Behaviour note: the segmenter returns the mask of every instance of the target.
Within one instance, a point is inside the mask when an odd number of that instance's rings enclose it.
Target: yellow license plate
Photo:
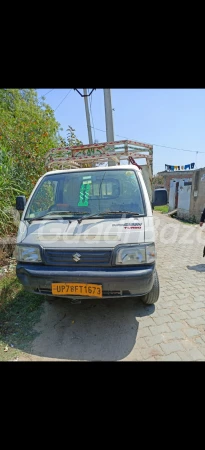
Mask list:
[[[52,294],[56,296],[59,295],[72,295],[81,296],[98,297],[102,297],[102,286],[100,285],[94,284],[74,283],[52,283]]]

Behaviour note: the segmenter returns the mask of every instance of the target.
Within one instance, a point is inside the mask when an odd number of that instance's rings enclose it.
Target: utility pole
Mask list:
[[[83,89],[84,95],[85,108],[86,116],[87,126],[88,132],[89,144],[93,144],[92,133],[91,126],[90,115],[88,103],[87,90],[88,89]]]
[[[196,160],[195,164],[197,170],[197,163],[198,151],[196,151],[196,157],[195,162]]]
[[[111,90],[109,89],[104,89],[104,98],[105,112],[106,130],[107,142],[111,142],[114,141],[114,135],[113,120],[112,109],[111,94]],[[117,164],[114,161],[110,160],[108,160],[108,166],[112,166]]]

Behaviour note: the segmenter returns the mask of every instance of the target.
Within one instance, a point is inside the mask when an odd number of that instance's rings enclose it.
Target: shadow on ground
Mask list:
[[[82,300],[80,304],[71,304],[68,299],[57,298],[46,301],[45,305],[45,309],[40,321],[35,328],[39,334],[33,342],[30,354],[43,358],[67,360],[102,361],[118,361],[127,357],[130,353],[135,345],[138,329],[138,317],[148,316],[154,312],[155,307],[152,305],[147,306],[143,305],[140,299],[130,299]],[[36,360],[33,355],[32,360]]]
[[[190,270],[194,270],[200,272],[205,272],[205,264],[199,264],[197,265],[192,266],[188,266],[186,267]]]

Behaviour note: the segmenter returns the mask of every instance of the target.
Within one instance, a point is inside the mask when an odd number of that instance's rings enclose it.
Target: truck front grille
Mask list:
[[[74,251],[76,250],[71,250],[61,249],[63,250],[55,249],[44,249],[44,260],[47,265],[69,266],[80,267],[85,267],[87,266],[92,267],[110,266],[111,260],[111,256],[112,252],[109,250],[80,250]]]

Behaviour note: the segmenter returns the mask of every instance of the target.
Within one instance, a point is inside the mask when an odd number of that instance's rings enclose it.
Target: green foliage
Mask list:
[[[28,198],[39,177],[45,173],[45,154],[52,148],[62,146],[78,145],[82,143],[76,137],[73,128],[69,126],[67,140],[64,140],[60,135],[60,124],[55,120],[54,112],[49,105],[45,103],[45,99],[38,100],[36,89],[0,89],[0,208],[1,212],[0,223],[0,235],[8,234],[17,231],[13,223],[12,216],[9,212],[10,208],[15,206],[15,199],[16,195],[24,195]]]
[[[53,110],[42,100],[39,105],[37,94],[34,89],[10,89],[6,90],[0,89],[0,145],[7,154],[19,176],[22,188],[28,196],[30,192],[32,183],[34,185],[39,177],[45,171],[44,164],[44,156],[49,149],[59,144],[57,133],[59,129],[59,125],[54,116]]]
[[[69,146],[70,147],[83,145],[83,142],[78,139],[75,134],[75,129],[70,126],[68,126],[67,133],[67,144],[65,140],[65,146]],[[82,169],[83,168],[87,168],[92,167],[92,164],[88,163],[85,163],[81,164]]]
[[[13,166],[12,162],[12,158],[9,158],[5,151],[1,160],[0,165],[0,212],[1,210],[0,219],[0,235],[4,235],[8,232],[13,231],[14,225],[14,214],[13,207],[15,203],[15,197],[19,194],[24,194],[24,192],[19,179],[17,169]]]
[[[67,133],[67,141],[66,145],[69,146],[76,146],[83,145],[82,141],[78,140],[75,134],[75,129],[74,129],[70,126],[68,126]]]

